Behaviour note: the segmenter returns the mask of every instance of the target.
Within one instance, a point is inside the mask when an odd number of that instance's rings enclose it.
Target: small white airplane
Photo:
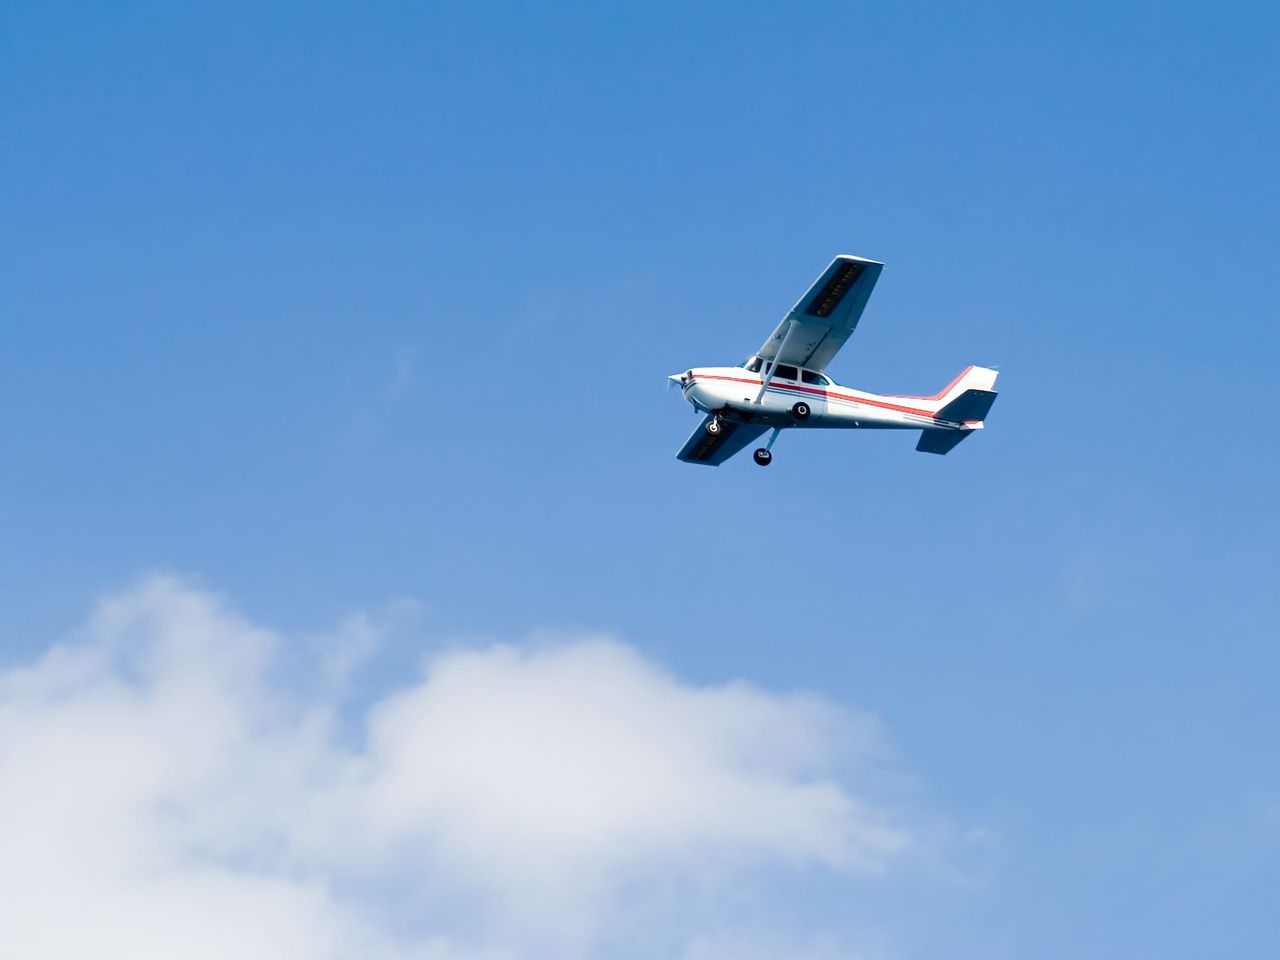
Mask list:
[[[823,371],[855,329],[884,264],[853,256],[840,254],[827,268],[755,354],[740,366],[694,368],[668,378],[681,386],[685,399],[706,416],[677,455],[681,461],[718,466],[772,429],[768,444],[753,451],[756,464],[769,466],[774,442],[783,428],[862,428],[922,430],[915,450],[944,455],[983,424],[997,394],[993,389],[998,371],[970,365],[934,397],[878,395],[838,386]]]

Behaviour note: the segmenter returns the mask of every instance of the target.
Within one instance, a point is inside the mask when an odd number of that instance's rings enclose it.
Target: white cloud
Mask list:
[[[447,651],[429,658],[421,675],[381,697],[352,725],[337,682],[370,647],[373,621],[355,617],[330,643],[336,657],[316,664],[316,678],[295,677],[281,665],[296,644],[239,616],[220,599],[173,578],[157,577],[102,603],[78,634],[32,664],[0,672],[0,950],[28,960],[66,956],[338,958],[618,955],[621,945],[703,956],[702,913],[723,913],[718,892],[740,889],[763,871],[811,867],[836,871],[879,871],[909,846],[909,836],[847,785],[877,744],[871,726],[813,696],[771,694],[742,683],[703,687],[684,683],[620,643],[602,639]]]

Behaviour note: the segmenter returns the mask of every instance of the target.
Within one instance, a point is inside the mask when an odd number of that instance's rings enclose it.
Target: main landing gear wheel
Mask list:
[[[772,457],[771,452],[767,449],[762,447],[755,450],[753,456],[756,463],[761,466],[767,466],[771,463]]]
[[[792,412],[797,420],[804,420],[809,417],[811,411],[809,405],[803,401],[799,401],[793,405]]]
[[[724,430],[724,423],[719,417],[714,417],[705,424],[705,431],[712,436],[720,436]]]

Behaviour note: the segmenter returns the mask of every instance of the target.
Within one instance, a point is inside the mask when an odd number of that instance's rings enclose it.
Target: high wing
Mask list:
[[[703,419],[677,455],[678,459],[686,462],[718,466],[743,449],[767,431],[767,427],[722,420],[723,429],[720,434],[714,436],[706,431],[706,424],[713,418],[709,416]]]
[[[848,255],[836,257],[755,354],[762,358],[818,371],[824,370],[855,328],[883,267],[882,263]]]

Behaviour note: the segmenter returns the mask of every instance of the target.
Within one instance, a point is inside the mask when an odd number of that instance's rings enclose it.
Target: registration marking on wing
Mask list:
[[[864,270],[864,264],[853,261],[845,261],[809,304],[806,313],[821,318],[827,318],[836,308]]]

